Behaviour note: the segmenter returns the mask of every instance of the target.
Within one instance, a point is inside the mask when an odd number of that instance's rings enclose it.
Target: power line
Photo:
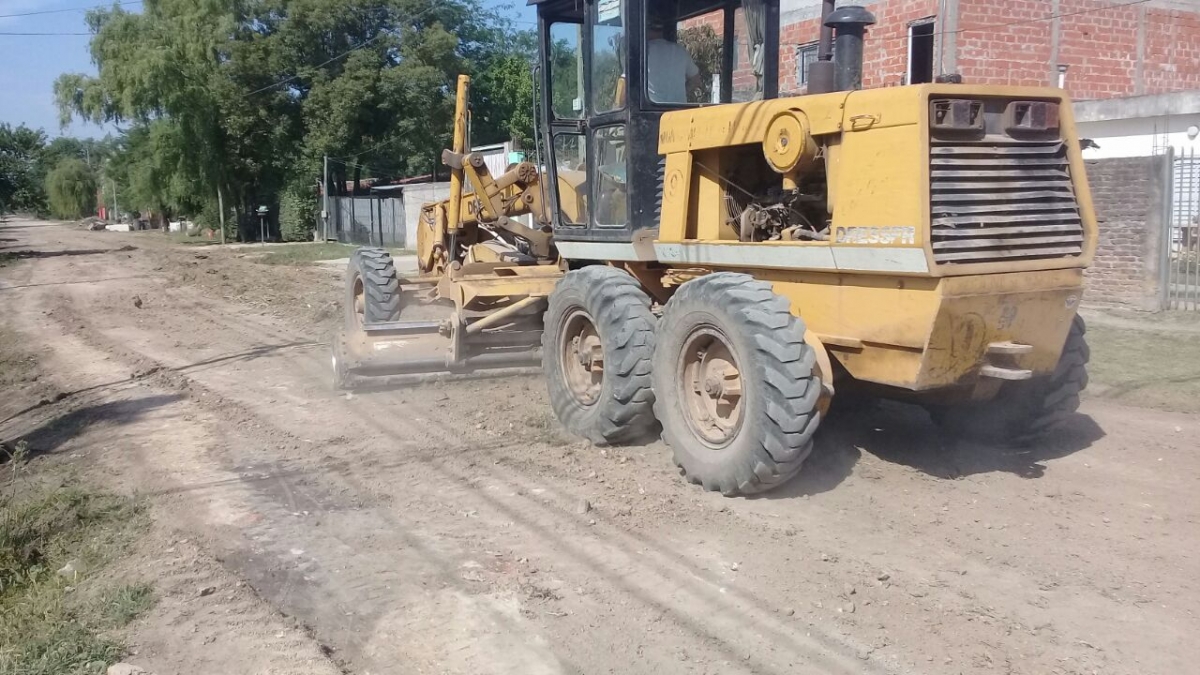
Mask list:
[[[384,36],[387,33],[381,32],[379,34],[315,66],[315,69],[319,69],[354,52],[367,46]],[[300,78],[301,74],[295,74],[271,84],[248,93],[242,97],[245,98],[253,95],[296,80]],[[422,17],[435,9],[439,8],[439,4],[435,3],[420,12],[406,19],[405,22],[410,22]]]
[[[356,159],[363,155],[395,142],[402,137],[397,136],[381,142],[367,149],[351,155],[352,158]]]
[[[93,34],[89,32],[0,32],[0,36],[90,36]]]
[[[381,32],[375,36],[353,47],[348,50],[329,59],[314,67],[319,69],[360,49],[367,46],[386,34]],[[295,80],[300,78],[301,74],[296,74],[248,93],[244,95],[244,98]]]
[[[354,162],[343,160],[333,156],[328,156],[329,161],[338,163],[348,167],[369,168],[364,165],[358,164]]]
[[[8,18],[23,17],[39,15],[91,10],[108,8],[114,5],[122,5],[141,4],[144,0],[128,0],[107,5],[96,5],[92,6],[45,10],[0,15],[0,18]]]

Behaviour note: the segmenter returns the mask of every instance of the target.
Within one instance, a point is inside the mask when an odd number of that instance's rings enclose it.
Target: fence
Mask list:
[[[1172,175],[1169,211],[1169,236],[1165,238],[1167,245],[1167,261],[1165,273],[1165,309],[1200,310],[1200,157],[1194,147],[1186,150],[1176,150],[1172,159]]]
[[[330,197],[328,201],[328,223],[321,222],[318,214],[317,232],[324,232],[324,238],[348,244],[394,248],[408,248],[406,232],[404,202],[398,197],[365,197]]]

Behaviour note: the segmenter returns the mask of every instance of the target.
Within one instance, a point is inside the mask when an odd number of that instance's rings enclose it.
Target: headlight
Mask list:
[[[1036,101],[1012,101],[1006,107],[1003,120],[1005,131],[1011,135],[1023,132],[1056,132],[1059,128],[1059,104],[1054,102]]]
[[[930,124],[933,129],[968,131],[979,131],[984,129],[983,101],[964,99],[935,99],[930,101]]]

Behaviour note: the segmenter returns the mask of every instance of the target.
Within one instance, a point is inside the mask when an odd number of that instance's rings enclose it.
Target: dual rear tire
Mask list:
[[[651,311],[650,299],[630,275],[613,267],[593,266],[569,272],[551,295],[543,337],[543,360],[552,407],[567,430],[598,443],[615,444],[643,441],[658,431],[673,451],[675,463],[690,481],[727,495],[752,494],[776,487],[795,475],[812,449],[812,438],[820,418],[817,407],[821,389],[812,348],[803,341],[804,325],[768,284],[744,274],[715,273],[684,283],[666,306],[660,320]]]

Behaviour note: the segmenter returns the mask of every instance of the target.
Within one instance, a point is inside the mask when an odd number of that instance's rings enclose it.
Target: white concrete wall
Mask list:
[[[1200,153],[1200,137],[1193,139],[1188,137],[1188,127],[1195,126],[1200,130],[1200,113],[1185,115],[1077,122],[1079,137],[1091,139],[1100,146],[1084,150],[1084,159],[1150,156],[1162,153],[1165,147],[1173,147],[1177,151],[1190,152],[1194,150]]]
[[[422,204],[443,200],[449,197],[449,182],[415,184],[404,187],[401,197],[404,204],[404,214],[406,233],[405,241],[407,249],[415,249],[417,240],[417,230]]]

